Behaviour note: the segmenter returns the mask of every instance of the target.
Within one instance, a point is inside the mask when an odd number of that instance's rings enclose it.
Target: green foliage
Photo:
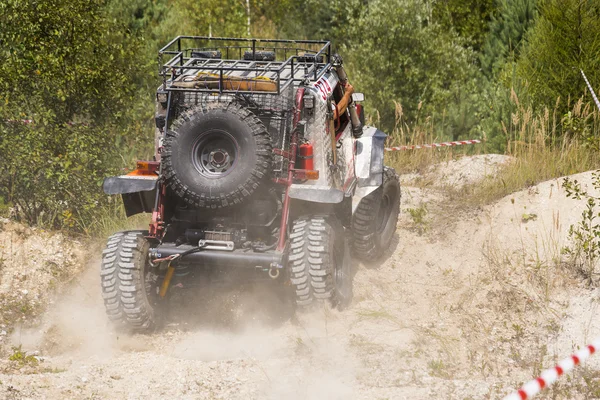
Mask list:
[[[597,265],[600,258],[600,224],[597,222],[600,217],[600,213],[597,208],[600,202],[600,197],[592,195],[582,188],[578,181],[565,178],[563,181],[563,187],[566,191],[567,197],[579,200],[585,199],[586,205],[585,209],[582,213],[581,219],[579,223],[575,225],[571,225],[569,229],[569,237],[572,243],[573,247],[566,247],[563,252],[571,256],[577,270],[587,279],[592,283],[597,273]],[[600,190],[600,171],[593,173],[593,179],[592,184],[595,190]]]
[[[600,25],[598,21],[600,17],[600,2],[591,0],[544,0],[539,4],[540,14],[535,26],[527,36],[527,44],[522,50],[516,69],[518,76],[523,82],[527,82],[527,90],[534,104],[552,106],[558,98],[563,99],[561,109],[563,115],[569,109],[568,99],[574,100],[586,95],[587,90],[584,82],[579,73],[580,68],[586,72],[590,81],[594,83],[600,82]]]
[[[70,126],[66,125],[9,123],[3,126],[0,141],[0,155],[3,161],[0,165],[0,179],[4,184],[0,189],[0,193],[15,206],[17,218],[32,224],[38,224],[58,228],[72,228],[80,230],[79,220],[90,218],[106,198],[101,195],[100,183],[106,174],[114,171],[112,153],[105,150],[114,148],[114,142],[106,131],[91,127],[80,125]]]
[[[9,361],[15,362],[19,367],[30,366],[34,367],[39,364],[39,360],[34,356],[30,354],[23,350],[21,345],[12,347],[13,353],[9,357]]]
[[[593,118],[595,114],[589,112],[590,106],[588,103],[584,112],[577,113],[570,110],[562,117],[561,122],[562,132],[565,137],[581,139],[583,142],[582,146],[588,147],[596,151],[600,151],[600,139],[594,130],[594,123]],[[581,103],[579,103],[575,106],[581,108]]]
[[[239,37],[247,36],[247,19],[245,6],[245,2],[234,0],[180,0],[167,16],[164,22],[165,26],[169,28],[169,24],[173,24],[172,30],[176,31],[180,34],[207,36],[211,35],[216,37],[229,36]]]
[[[72,1],[32,2],[28,6],[17,0],[9,0],[0,4],[1,12],[5,17],[0,20],[0,40],[2,44],[0,70],[0,86],[3,96],[2,115],[7,119],[29,118],[50,123],[63,123],[92,116],[96,125],[109,120],[113,121],[123,118],[136,89],[129,78],[137,72],[133,63],[134,59],[127,53],[133,40],[118,24],[107,20],[103,15],[102,1]]]
[[[485,39],[488,28],[488,24],[492,17],[493,12],[498,8],[495,0],[438,0],[433,3],[433,20],[438,23],[446,30],[455,30],[464,40],[465,45],[471,47],[476,51],[480,50]]]
[[[140,43],[121,23],[107,17],[105,2],[100,0],[58,0],[50,2],[24,2],[9,0],[0,4],[0,12],[4,17],[0,21],[0,91],[3,97],[0,106],[0,197],[15,206],[16,216],[32,224],[45,223],[53,227],[79,228],[77,219],[90,217],[98,210],[105,198],[101,193],[100,184],[105,174],[119,167],[117,143],[141,126],[132,123],[140,114],[140,101],[147,101],[136,93],[144,81],[138,75],[145,74],[144,63],[136,57]],[[29,125],[21,120],[33,120]],[[119,135],[118,127],[125,127]]]
[[[117,0],[110,0],[107,6],[107,11],[110,17],[118,20],[126,27],[129,32],[138,33],[146,33],[148,29],[156,27],[164,17],[168,15],[171,6],[167,0],[129,0],[125,2]]]
[[[489,32],[486,37],[483,46],[480,58],[482,69],[488,78],[492,79],[497,76],[503,67],[507,60],[517,60],[520,51],[523,39],[526,33],[533,25],[537,14],[536,5],[536,0],[499,0],[498,13],[493,16],[489,26]]]
[[[352,24],[362,16],[372,6],[361,0],[334,0],[325,2],[318,0],[291,0],[279,7],[284,13],[276,23],[278,30],[282,36],[292,38],[296,37],[310,39],[330,39],[337,48],[351,42],[347,34]]]
[[[396,117],[395,102],[400,103],[406,120],[412,123],[425,116],[431,116],[446,130],[445,135],[455,138],[468,134],[477,118],[477,111],[470,107],[478,86],[477,72],[473,62],[473,54],[462,46],[456,34],[431,21],[426,4],[407,0],[398,1],[381,0],[370,2],[367,10],[351,23],[346,32],[348,43],[341,50],[348,60],[353,83],[366,93],[367,105],[378,111],[381,126],[388,131],[392,131]]]
[[[145,14],[157,15],[157,9],[160,14],[160,19],[152,18],[152,30],[146,33],[160,45],[178,35],[192,35],[222,37],[255,37],[274,36],[275,30],[274,25],[280,21],[279,30],[289,26],[283,22],[289,21],[290,26],[300,26],[299,21],[290,19],[288,14],[294,10],[296,6],[293,1],[259,0],[181,0],[170,2],[163,0],[156,1],[146,0],[135,0],[139,3],[145,4]]]
[[[481,71],[486,79],[481,79],[480,94],[481,117],[478,128],[488,140],[488,146],[491,151],[502,152],[506,150],[507,136],[507,131],[512,124],[513,116],[518,110],[520,103],[528,103],[529,99],[524,92],[522,83],[517,77],[515,63],[519,56],[524,36],[534,23],[536,15],[535,0],[498,0],[498,11],[493,15],[485,41],[479,56]]]

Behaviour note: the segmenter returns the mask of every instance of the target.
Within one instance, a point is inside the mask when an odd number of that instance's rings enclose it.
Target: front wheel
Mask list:
[[[100,274],[101,276],[102,294],[107,315],[117,329],[138,332],[147,332],[156,328],[161,317],[158,294],[158,276],[151,272],[148,252],[151,244],[145,237],[148,233],[144,231],[128,231],[114,234],[109,238],[103,254]]]
[[[354,252],[358,258],[370,261],[380,259],[391,244],[397,225],[400,210],[401,190],[398,176],[393,168],[385,167],[382,186],[362,199],[359,204],[352,218],[353,244]]]
[[[352,296],[352,278],[350,254],[343,225],[333,216],[306,216],[297,219],[293,222],[292,231],[290,235],[290,252],[288,257],[290,272],[290,279],[296,294],[296,304],[300,306],[307,306],[317,301],[323,300],[330,301],[332,305],[342,308],[348,305]]]

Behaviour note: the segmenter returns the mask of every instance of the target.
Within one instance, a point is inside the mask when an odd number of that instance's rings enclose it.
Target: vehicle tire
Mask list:
[[[393,168],[384,167],[383,182],[382,186],[362,199],[355,212],[352,219],[353,243],[353,249],[356,256],[361,259],[370,261],[380,259],[391,244],[397,225],[400,210],[401,190],[398,176]]]
[[[295,290],[297,306],[307,306],[318,300],[328,300],[335,306],[342,308],[348,305],[352,296],[352,278],[350,253],[343,226],[334,216],[305,216],[294,221],[290,238],[290,248],[288,258],[288,265],[291,282]]]
[[[235,103],[210,103],[195,107],[185,112],[175,121],[171,130],[167,132],[162,154],[163,172],[167,183],[174,193],[193,206],[204,208],[222,208],[240,203],[254,192],[268,179],[272,161],[272,147],[268,131],[259,119],[251,112]]]
[[[149,268],[148,252],[150,245],[149,241],[144,237],[148,233],[144,231],[127,231],[114,234],[109,238],[102,256],[101,275],[102,294],[107,315],[117,329],[126,331],[147,332],[157,327],[162,316],[159,310],[157,287],[157,276],[152,273]]]

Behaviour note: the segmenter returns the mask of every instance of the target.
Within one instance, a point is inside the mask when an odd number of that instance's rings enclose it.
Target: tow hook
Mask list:
[[[268,273],[269,277],[273,279],[277,279],[280,275],[280,269],[284,267],[283,266],[275,263],[270,264],[270,268]]]
[[[271,268],[269,271],[269,277],[273,278],[271,279],[276,279],[278,278],[280,274],[279,269],[275,268]]]

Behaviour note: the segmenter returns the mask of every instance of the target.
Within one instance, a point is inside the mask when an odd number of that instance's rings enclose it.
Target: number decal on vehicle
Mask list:
[[[330,85],[328,80],[324,77],[323,77],[317,81],[314,85],[317,90],[321,93],[322,97],[323,100],[326,101],[329,95],[332,91],[331,85]]]

